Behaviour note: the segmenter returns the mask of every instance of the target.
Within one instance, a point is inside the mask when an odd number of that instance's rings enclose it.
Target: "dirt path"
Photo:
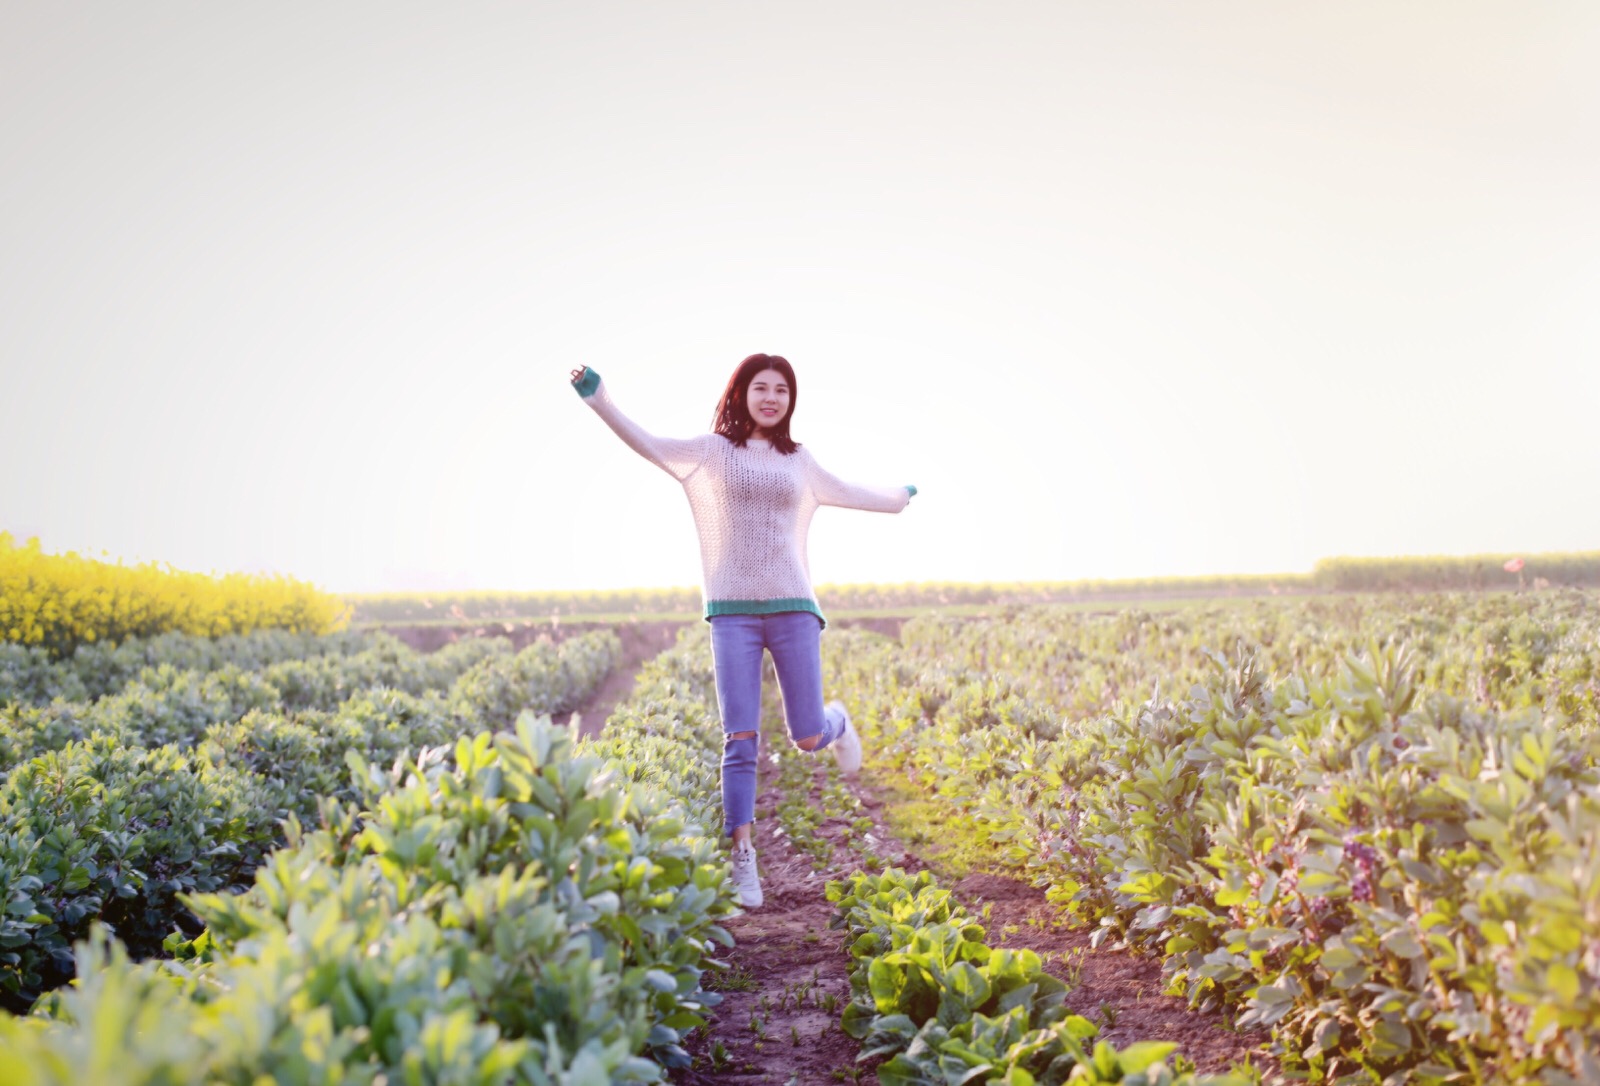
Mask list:
[[[675,1074],[672,1081],[697,1086],[714,1083],[775,1084],[815,1084],[855,1081],[859,1043],[841,1032],[840,1015],[849,999],[848,958],[841,948],[841,933],[827,927],[834,911],[823,895],[827,877],[842,877],[844,870],[816,872],[809,857],[797,851],[779,832],[775,810],[782,799],[769,758],[763,758],[756,807],[755,839],[765,900],[761,908],[731,920],[726,926],[737,942],[725,955],[731,970],[707,982],[724,996],[708,1028],[690,1038],[688,1047],[696,1062],[693,1069]]]
[[[593,737],[599,733],[613,709],[631,694],[635,677],[642,664],[671,646],[686,623],[676,621],[595,624],[571,623],[560,625],[548,623],[492,623],[480,626],[388,626],[382,628],[416,651],[431,652],[466,637],[507,637],[518,651],[544,636],[558,643],[566,638],[600,629],[609,629],[617,634],[622,644],[623,657],[590,698],[577,712],[580,734]],[[561,712],[552,718],[556,724],[567,724],[574,714]]]
[[[588,700],[575,714],[557,714],[552,719],[556,724],[567,724],[573,715],[579,718],[579,735],[593,737],[599,734],[614,708],[632,693],[635,677],[643,664],[673,646],[683,623],[637,623],[612,626],[622,643],[623,657]]]

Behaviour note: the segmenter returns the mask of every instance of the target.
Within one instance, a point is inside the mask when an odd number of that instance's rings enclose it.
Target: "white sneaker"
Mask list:
[[[829,746],[842,773],[852,775],[858,772],[862,763],[862,745],[859,737],[842,702],[835,701],[828,703],[827,708],[836,709],[844,720],[844,729],[840,736]]]
[[[759,875],[757,871],[756,854],[753,848],[745,847],[732,849],[732,880],[737,891],[740,905],[747,909],[759,908],[764,901]]]

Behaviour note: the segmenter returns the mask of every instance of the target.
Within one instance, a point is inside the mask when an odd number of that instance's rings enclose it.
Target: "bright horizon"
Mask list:
[[[661,435],[701,433],[733,365],[756,350],[786,355],[799,374],[794,435],[841,478],[920,488],[900,517],[827,509],[813,523],[809,563],[817,584],[1082,580],[1308,571],[1320,557],[1600,550],[1600,65],[1600,8],[1584,3],[1289,6],[1258,3],[733,4],[236,5],[157,3],[82,13],[55,5],[7,5],[0,71],[0,391],[11,461],[0,477],[0,530],[60,550],[195,570],[287,573],[334,591],[627,589],[698,583],[698,547],[680,488],[618,441],[568,387],[567,370],[591,364],[635,421]]]
[[[993,578],[966,581],[878,582],[817,581],[817,588],[879,586],[890,589],[904,585],[927,584],[947,584],[955,586],[1022,584],[1113,584],[1192,576],[1197,578],[1300,577],[1313,573],[1315,569],[1309,566],[1300,570],[1244,571],[1216,571],[1178,575],[1153,574],[1111,578],[1038,579],[1033,581],[1021,581]],[[620,585],[603,587],[581,586],[565,589],[534,588],[508,589],[491,586],[470,586],[453,589],[423,590],[386,589],[350,590],[332,590],[335,594],[348,597],[435,592],[442,595],[457,594],[596,592],[648,592],[699,591],[699,585],[687,581],[678,584]],[[1357,558],[1392,559],[1465,559],[1480,558],[1498,565],[1506,555],[1534,560],[1541,554],[1558,552],[1507,551],[1490,554],[1416,555],[1322,556],[1329,559]],[[77,551],[78,557],[131,565],[130,560],[104,552],[97,553]],[[180,572],[205,572],[215,575],[246,571],[222,570],[197,571],[178,568]],[[29,539],[13,539],[16,544],[28,544]],[[46,553],[55,553],[50,547],[44,547]],[[1515,583],[1507,580],[1506,588]]]

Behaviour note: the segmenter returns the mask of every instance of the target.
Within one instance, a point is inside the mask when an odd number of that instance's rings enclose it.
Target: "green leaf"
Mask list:
[[[1163,1060],[1179,1047],[1175,1042],[1164,1042],[1144,1041],[1135,1043],[1121,1050],[1119,1060],[1124,1076],[1141,1072],[1153,1064]]]
[[[876,958],[871,961],[868,971],[868,989],[877,1006],[879,1013],[891,1014],[908,1010],[902,1005],[906,984],[905,970],[890,964],[883,958]]]
[[[1478,927],[1485,940],[1492,945],[1505,947],[1511,945],[1511,937],[1505,925],[1498,920],[1486,919],[1479,922]]]
[[[1580,987],[1580,980],[1576,971],[1564,962],[1555,962],[1550,965],[1546,975],[1546,986],[1564,1005],[1571,1006],[1576,1003]]]
[[[1408,960],[1423,956],[1426,952],[1409,928],[1402,927],[1393,930],[1384,935],[1381,941],[1382,946],[1391,953]]]
[[[960,962],[951,967],[946,974],[944,980],[948,990],[955,994],[968,1009],[975,1009],[988,1000],[991,990],[989,982],[977,968],[966,962]]]

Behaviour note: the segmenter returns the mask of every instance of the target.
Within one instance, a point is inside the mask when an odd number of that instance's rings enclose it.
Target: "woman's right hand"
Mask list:
[[[571,379],[574,384],[579,382],[587,371],[587,367],[580,367],[571,371]]]

